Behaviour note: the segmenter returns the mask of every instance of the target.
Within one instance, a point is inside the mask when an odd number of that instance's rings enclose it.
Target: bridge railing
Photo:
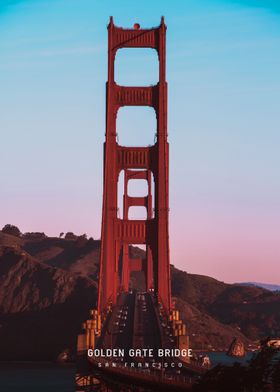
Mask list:
[[[193,379],[192,377],[180,374],[176,374],[166,373],[163,367],[159,368],[151,367],[140,367],[142,368],[126,366],[121,362],[116,360],[115,361],[102,358],[94,359],[96,358],[91,358],[91,362],[97,366],[100,370],[102,369],[111,373],[116,373],[120,374],[134,378],[137,378],[151,382],[160,382],[166,384],[170,384],[174,385],[174,383],[188,385],[193,385]],[[148,364],[151,365],[151,363]]]

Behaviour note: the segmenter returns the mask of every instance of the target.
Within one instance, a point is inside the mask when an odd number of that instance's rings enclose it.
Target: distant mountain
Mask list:
[[[42,233],[29,233],[18,236],[0,232],[0,360],[46,360],[55,359],[60,352],[66,348],[75,354],[76,337],[82,322],[87,318],[89,309],[96,306],[99,263],[100,242],[70,233],[63,238],[48,237]],[[253,284],[227,284],[207,276],[190,274],[171,266],[172,294],[190,335],[191,348],[227,350],[234,336],[243,341],[246,346],[266,336],[280,336],[280,296],[278,292],[269,291]],[[132,280],[139,288],[144,287],[144,276],[132,276]],[[130,247],[131,257],[141,257],[142,249]]]
[[[241,283],[237,283],[238,285],[251,286],[259,287],[272,291],[280,291],[280,285],[275,284],[271,284],[255,282],[243,282]]]

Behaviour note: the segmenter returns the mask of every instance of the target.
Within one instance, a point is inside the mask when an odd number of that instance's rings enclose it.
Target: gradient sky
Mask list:
[[[0,226],[11,222],[24,231],[43,231],[50,235],[57,235],[61,232],[87,233],[95,238],[100,238],[102,191],[102,147],[105,129],[105,90],[107,59],[107,22],[112,14],[117,25],[129,27],[137,21],[144,27],[158,26],[161,15],[165,15],[167,26],[167,75],[169,86],[170,196],[170,231],[171,263],[189,272],[209,275],[228,282],[243,281],[258,281],[280,284],[280,21],[280,2],[264,0],[254,1],[207,0],[140,1],[138,5],[131,1],[58,0],[10,1],[0,0]],[[134,50],[128,53],[120,52],[117,59],[117,81],[126,84],[152,84],[157,78],[156,54],[151,50]],[[153,144],[155,120],[152,109],[123,108],[120,112],[117,124],[120,144]]]

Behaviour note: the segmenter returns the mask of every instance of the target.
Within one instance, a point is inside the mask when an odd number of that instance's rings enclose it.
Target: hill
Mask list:
[[[0,360],[54,360],[63,349],[68,348],[74,353],[76,344],[76,336],[83,321],[88,316],[88,310],[96,304],[97,287],[95,282],[87,278],[52,267],[38,261],[16,246],[12,247],[0,246]]]
[[[18,359],[54,359],[65,348],[75,351],[76,336],[82,322],[88,316],[88,310],[96,305],[100,242],[81,236],[69,235],[64,238],[48,237],[41,233],[28,233],[18,237],[0,232],[0,343],[1,347],[0,360]],[[263,288],[224,283],[210,277],[183,272],[171,265],[172,292],[189,331],[192,348],[213,349],[227,349],[234,336],[238,336],[247,346],[253,341],[269,335],[280,335],[280,316],[277,310],[280,304],[280,296]],[[130,248],[131,254],[137,257],[143,252],[138,248]],[[133,279],[141,285],[142,279],[134,275]]]
[[[259,287],[234,284],[227,284],[206,276],[189,274],[172,267],[172,293],[177,297],[194,306],[201,312],[210,316],[224,325],[231,326],[234,330],[242,333],[248,339],[254,341],[262,338],[266,336],[280,336],[280,315],[278,311],[280,304],[280,296],[278,292],[273,292]]]

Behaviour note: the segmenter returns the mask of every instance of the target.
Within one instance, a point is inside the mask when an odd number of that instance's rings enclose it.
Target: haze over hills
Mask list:
[[[259,287],[264,288],[268,290],[275,291],[280,291],[280,285],[274,284],[263,283],[257,282],[240,282],[242,283],[237,283],[238,285],[251,286]]]
[[[100,242],[70,233],[62,238],[48,237],[41,233],[9,233],[0,232],[0,360],[53,360],[65,347],[75,353],[76,336],[83,321],[87,318],[89,309],[96,306]],[[192,348],[213,349],[227,349],[233,338],[238,336],[247,345],[263,337],[280,335],[280,294],[258,287],[224,283],[210,277],[183,272],[172,266],[171,270],[172,280],[172,292],[189,331]],[[143,287],[143,275],[133,275],[132,280],[139,288]],[[132,257],[139,257],[143,251],[135,247],[130,249]]]

